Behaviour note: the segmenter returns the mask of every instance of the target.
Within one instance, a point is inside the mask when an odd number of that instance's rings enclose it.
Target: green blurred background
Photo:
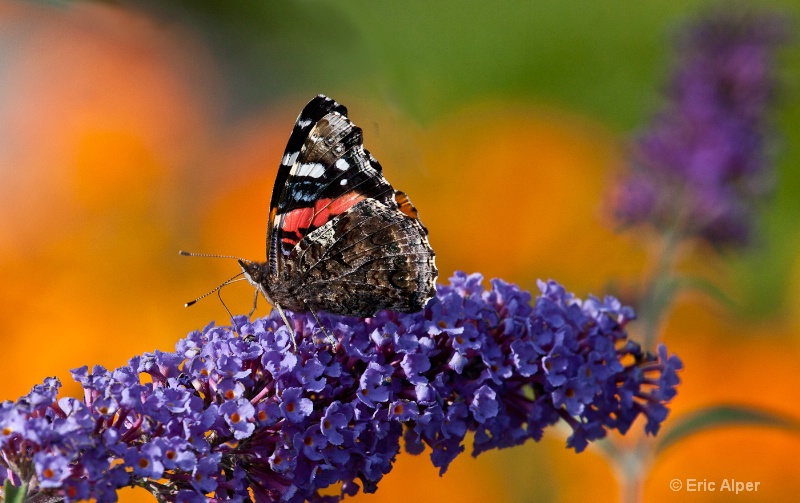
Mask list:
[[[67,369],[94,363],[114,368],[143,351],[171,350],[177,339],[213,319],[227,324],[224,308],[212,297],[187,310],[182,305],[237,272],[235,262],[180,258],[176,250],[231,254],[263,260],[269,197],[280,157],[297,113],[312,96],[324,92],[346,106],[393,185],[409,193],[430,232],[443,280],[455,270],[477,271],[535,289],[536,278],[555,279],[580,296],[627,290],[647,269],[652,235],[617,232],[604,205],[605,192],[625,165],[625,142],[659,110],[672,63],[674,37],[683,24],[714,5],[701,1],[439,2],[302,1],[288,2],[201,1],[23,2],[0,0],[0,316],[5,364],[1,399],[15,399],[50,374],[65,380],[65,394],[77,395]],[[716,283],[735,303],[735,310],[698,295],[681,296],[666,324],[662,338],[687,364],[673,417],[712,403],[745,403],[800,419],[800,311],[800,227],[800,149],[800,54],[795,43],[779,53],[782,96],[774,119],[780,131],[777,192],[763,209],[757,244],[745,254],[723,254],[701,249],[681,260],[680,269]],[[541,443],[456,461],[441,479],[426,456],[400,456],[396,467],[366,501],[616,501],[619,493],[612,469],[596,450],[577,455],[564,448],[564,435],[552,430]],[[731,428],[697,436],[662,453],[644,486],[646,501],[731,501],[726,493],[672,493],[671,478],[761,480],[760,492],[737,495],[734,501],[795,501],[800,493],[799,438],[773,429]],[[248,311],[253,290],[237,284],[222,291],[233,312]],[[789,0],[735,4],[786,13],[796,27],[800,4]],[[122,501],[151,501],[144,491],[123,491]]]

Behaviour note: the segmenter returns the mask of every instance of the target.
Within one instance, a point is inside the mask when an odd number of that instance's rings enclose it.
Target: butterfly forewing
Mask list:
[[[391,204],[394,191],[381,173],[381,167],[363,147],[362,131],[347,118],[346,108],[324,96],[319,96],[308,104],[298,118],[284,154],[273,194],[268,235],[269,260],[272,276],[278,278],[284,266],[284,259],[301,240],[312,231],[367,197]]]

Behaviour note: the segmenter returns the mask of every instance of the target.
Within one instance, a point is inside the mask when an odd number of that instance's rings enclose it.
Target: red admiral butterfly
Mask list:
[[[394,190],[382,174],[382,166],[363,146],[361,129],[350,121],[345,107],[323,95],[319,95],[310,101],[299,115],[284,153],[272,194],[267,234],[267,262],[238,261],[247,280],[275,307],[291,332],[291,327],[283,311],[310,312],[316,317],[317,311],[368,318],[383,309],[401,312],[417,312],[436,294],[435,285],[438,274],[427,231],[418,218],[417,211],[403,192]]]

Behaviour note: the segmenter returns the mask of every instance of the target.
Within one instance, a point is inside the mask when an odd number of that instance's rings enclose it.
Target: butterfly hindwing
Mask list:
[[[427,233],[419,221],[375,199],[364,199],[340,216],[307,235],[287,258],[287,266],[292,272],[292,290],[312,309],[363,317],[371,316],[383,309],[404,312],[419,311],[435,293],[436,268],[434,262],[434,253],[427,240]]]

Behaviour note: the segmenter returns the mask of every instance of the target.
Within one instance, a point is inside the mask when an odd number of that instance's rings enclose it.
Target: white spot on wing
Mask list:
[[[342,186],[346,185],[348,180],[347,179],[343,179],[340,181],[340,185],[342,185]]]
[[[292,174],[299,176],[303,176],[315,178],[318,178],[324,174],[325,170],[325,166],[320,163],[306,163],[298,165],[296,172]]]
[[[297,125],[302,129],[304,129],[308,127],[311,123],[312,122],[311,119],[308,119],[304,120],[299,120],[297,121]]]
[[[350,165],[345,159],[340,158],[336,161],[335,166],[338,169],[342,171],[349,169]]]
[[[292,166],[295,162],[299,154],[299,152],[290,152],[292,153],[287,152],[283,157],[282,162],[283,165],[288,166]]]
[[[334,226],[336,219],[334,219],[327,222],[322,226],[311,232],[305,239],[309,241],[313,241],[315,245],[320,246],[324,249],[329,247],[336,242],[336,232]]]

